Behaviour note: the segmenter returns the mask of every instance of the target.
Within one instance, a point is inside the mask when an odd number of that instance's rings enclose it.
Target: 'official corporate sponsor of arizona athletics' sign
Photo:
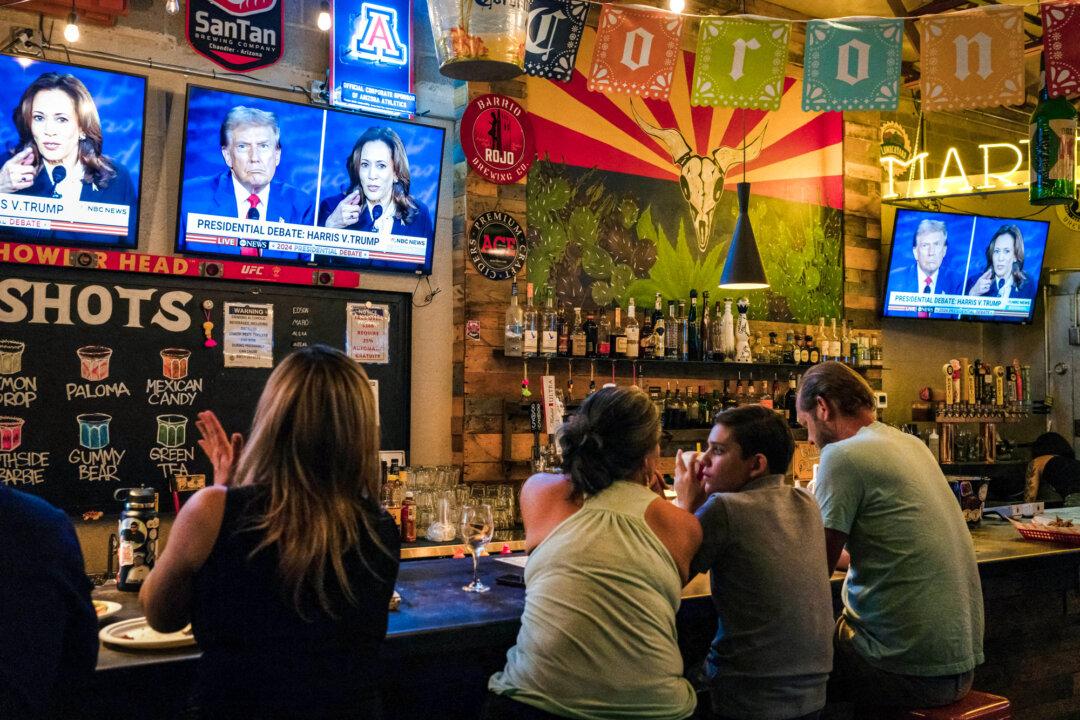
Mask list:
[[[195,51],[225,69],[237,72],[248,72],[274,64],[282,57],[284,27],[283,0],[187,0],[187,15],[186,30],[189,43]]]

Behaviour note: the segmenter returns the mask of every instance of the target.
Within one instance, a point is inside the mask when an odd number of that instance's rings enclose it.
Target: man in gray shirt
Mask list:
[[[808,493],[785,484],[783,475],[790,463],[795,445],[790,430],[776,413],[760,406],[743,406],[718,414],[705,454],[680,453],[676,465],[677,504],[696,514],[703,531],[703,542],[691,565],[691,575],[709,570],[712,596],[718,617],[718,629],[705,662],[714,716],[742,720],[810,720],[818,717],[825,704],[827,678],[832,665],[833,615],[828,577],[821,571],[826,558],[823,526],[815,499]]]
[[[834,679],[838,692],[867,707],[928,707],[949,704],[963,697],[971,688],[974,667],[983,661],[983,601],[973,545],[959,506],[930,450],[917,438],[876,421],[874,393],[863,378],[839,362],[827,362],[806,371],[797,399],[797,417],[822,452],[814,491],[822,512],[827,548],[827,571],[832,573],[845,545],[851,557],[843,590],[844,609],[836,627]]]

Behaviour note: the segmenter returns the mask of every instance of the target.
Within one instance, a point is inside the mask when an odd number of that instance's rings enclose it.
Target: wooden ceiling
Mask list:
[[[78,16],[80,22],[91,24],[109,26],[115,25],[118,17],[127,15],[129,10],[128,0],[54,0],[0,0],[0,8],[10,8],[25,12],[38,13],[54,17],[65,18],[74,9]]]

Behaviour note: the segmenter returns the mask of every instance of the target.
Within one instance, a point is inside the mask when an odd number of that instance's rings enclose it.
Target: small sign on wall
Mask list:
[[[490,211],[477,216],[470,229],[468,245],[469,256],[475,268],[482,274],[492,280],[505,280],[518,273],[524,264],[527,252],[524,229],[510,214],[499,211]]]
[[[186,33],[188,41],[193,50],[223,68],[235,72],[249,72],[272,65],[282,58],[284,34],[284,0],[187,0]]]
[[[461,145],[469,167],[488,181],[497,184],[514,184],[527,174],[535,155],[535,142],[528,114],[515,100],[501,95],[487,94],[478,97],[470,102],[463,113],[460,130]]]
[[[349,303],[346,308],[347,316],[347,353],[350,358],[362,364],[387,364],[389,360],[389,337],[390,309],[388,305],[367,303]]]

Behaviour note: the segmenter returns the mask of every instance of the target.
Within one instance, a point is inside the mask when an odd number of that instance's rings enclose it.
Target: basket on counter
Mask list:
[[[1080,545],[1080,527],[1051,527],[1044,524],[1034,522],[1027,524],[1018,522],[1014,520],[1009,520],[1012,524],[1023,537],[1028,539],[1069,544],[1074,545]]]

